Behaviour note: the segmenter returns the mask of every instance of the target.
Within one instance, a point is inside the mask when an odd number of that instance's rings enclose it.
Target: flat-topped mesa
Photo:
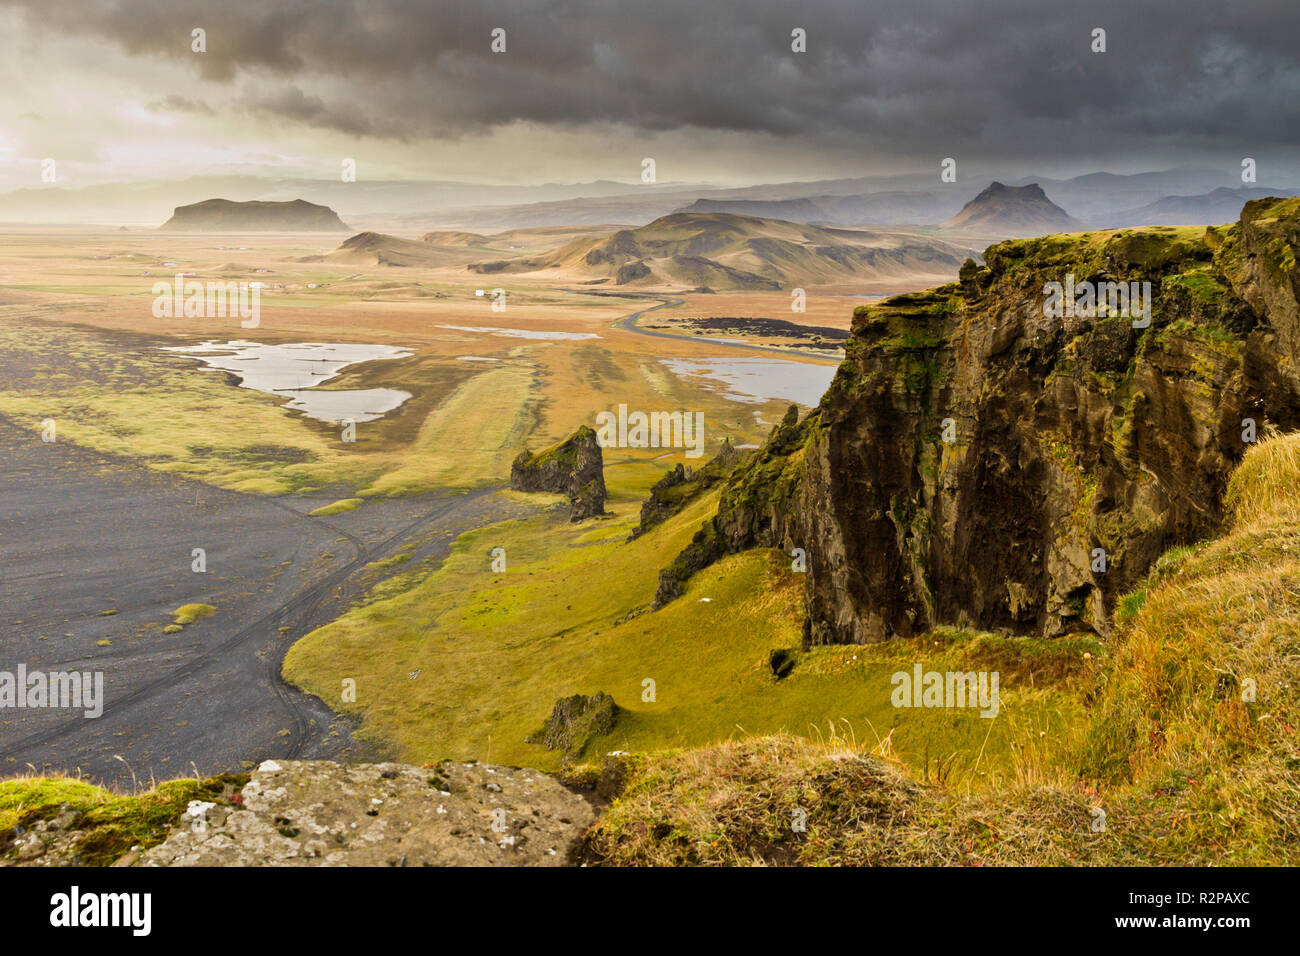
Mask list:
[[[604,505],[606,490],[603,478],[603,456],[596,432],[588,426],[581,426],[572,436],[560,443],[534,455],[525,449],[512,463],[510,485],[511,489],[528,492],[545,492],[563,494],[569,498],[571,509],[570,520],[574,522],[605,514]]]
[[[342,232],[351,231],[331,208],[301,200],[279,202],[267,201],[238,202],[217,198],[175,208],[173,216],[160,229],[167,231],[221,232]]]
[[[1209,537],[1220,530],[1227,476],[1256,435],[1300,427],[1299,198],[1248,202],[1237,225],[1204,229],[1161,227],[1006,241],[986,249],[986,265],[967,262],[957,283],[857,308],[843,363],[816,411],[800,423],[787,422],[725,484],[718,513],[662,577],[658,603],[672,599],[688,575],[725,553],[756,546],[803,548],[807,557],[805,644],[878,642],[948,624],[1019,634],[1109,633],[1116,601],[1137,584],[1164,549]],[[1142,306],[1124,314],[1090,304],[1083,294],[1109,283],[1142,289]],[[1078,299],[1052,309],[1050,291],[1065,287]]]

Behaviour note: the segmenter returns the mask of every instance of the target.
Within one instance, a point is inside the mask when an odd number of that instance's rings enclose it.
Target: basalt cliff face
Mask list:
[[[735,470],[723,491],[718,513],[662,576],[657,604],[673,599],[685,578],[724,553],[760,546],[805,550],[807,571],[804,644],[869,642],[910,635],[941,623],[1048,636],[1080,631],[1108,632],[1117,597],[1135,585],[1164,548],[1205,538],[1219,530],[1226,477],[1256,433],[1300,427],[1300,276],[1294,256],[1300,244],[1300,199],[1249,202],[1238,224],[1205,230],[1164,227],[1007,241],[988,248],[984,267],[968,261],[955,284],[857,309],[843,365],[818,408],[801,422],[789,414],[768,442]],[[1078,308],[1045,309],[1048,283],[1068,283],[1078,290],[1109,281],[1149,292],[1149,326],[1136,301],[1125,315],[1071,298]]]

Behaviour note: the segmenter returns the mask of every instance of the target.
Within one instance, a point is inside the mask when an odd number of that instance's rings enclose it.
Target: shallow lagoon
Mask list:
[[[759,403],[777,399],[795,402],[808,407],[817,407],[839,365],[806,363],[780,359],[719,357],[700,359],[661,359],[662,363],[679,376],[701,378],[721,382],[727,387],[726,396],[740,402]]]
[[[224,343],[207,342],[194,346],[165,347],[161,350],[187,355],[203,363],[207,370],[227,371],[240,378],[240,386],[291,399],[286,406],[316,420],[336,423],[346,418],[360,423],[377,419],[412,398],[409,392],[384,388],[340,390],[323,390],[315,387],[337,376],[342,369],[361,362],[405,358],[412,354],[411,349],[382,345],[325,343],[298,343],[275,345],[238,340]]]

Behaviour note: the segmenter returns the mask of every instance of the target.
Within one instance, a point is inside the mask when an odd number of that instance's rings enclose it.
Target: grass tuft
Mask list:
[[[199,603],[190,603],[182,606],[173,612],[173,625],[183,627],[203,618],[210,616],[216,612],[216,608],[210,605]]]

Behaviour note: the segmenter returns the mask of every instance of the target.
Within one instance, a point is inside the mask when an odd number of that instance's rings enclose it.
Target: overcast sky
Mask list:
[[[341,157],[354,157],[362,177],[533,183],[639,178],[642,157],[655,157],[659,180],[732,184],[934,170],[948,156],[995,176],[1064,175],[1098,169],[1127,172],[1193,163],[1235,168],[1244,155],[1294,170],[1300,137],[1300,3],[1295,0],[1179,0],[1158,5],[1122,0],[1064,3],[1053,0],[482,0],[420,3],[413,0],[0,0],[0,189],[39,184],[40,159],[55,157],[64,186],[229,171],[337,179]],[[806,30],[807,53],[791,52],[794,28]],[[491,31],[506,30],[506,53],[491,52]],[[1106,29],[1106,53],[1092,53],[1092,30]],[[207,53],[191,52],[193,29],[205,29]]]

